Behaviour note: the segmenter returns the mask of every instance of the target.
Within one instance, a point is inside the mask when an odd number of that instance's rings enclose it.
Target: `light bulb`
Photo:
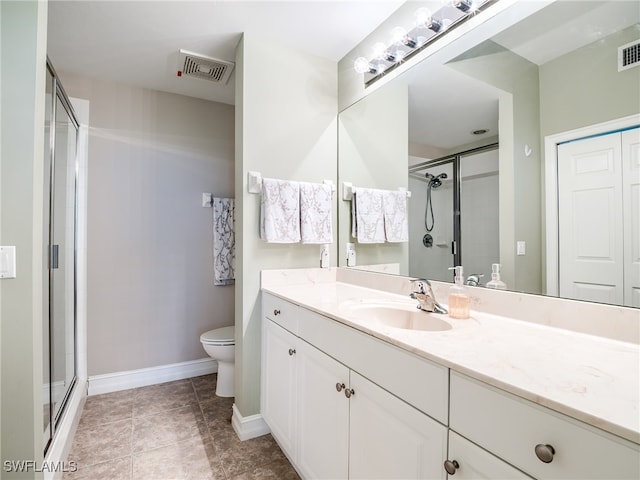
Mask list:
[[[381,63],[377,63],[379,64],[374,65],[375,72],[376,74],[380,74],[384,72],[386,69],[387,68],[385,64]]]
[[[386,52],[387,49],[385,44],[381,42],[377,42],[379,43],[374,44],[372,49],[373,51],[373,58],[380,59],[381,59],[385,58]]]
[[[371,71],[373,70],[373,69],[369,61],[369,60],[364,57],[358,57],[354,62],[354,68],[357,73],[375,73]]]
[[[399,45],[403,44],[403,41],[407,34],[406,30],[402,27],[395,27],[391,32],[391,43]]]
[[[404,58],[406,54],[406,52],[405,51],[401,49],[397,49],[395,52],[395,58],[397,62],[401,62]]]
[[[415,23],[417,27],[426,27],[428,23],[430,23],[432,18],[432,14],[431,10],[425,7],[421,7],[414,13],[415,19]]]
[[[443,18],[441,22],[441,27],[442,31],[443,31],[447,30],[449,26],[453,23],[452,20],[451,20],[447,18]]]

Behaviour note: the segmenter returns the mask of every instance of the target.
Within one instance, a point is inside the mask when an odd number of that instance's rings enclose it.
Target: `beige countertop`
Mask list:
[[[472,310],[470,320],[454,320],[445,315],[437,316],[451,325],[452,329],[441,331],[420,331],[389,327],[353,313],[352,305],[382,302],[390,302],[402,306],[415,307],[416,301],[405,296],[343,282],[335,281],[287,285],[271,284],[262,286],[264,291],[388,342],[420,356],[519,396],[640,444],[640,347],[636,344],[536,324]]]

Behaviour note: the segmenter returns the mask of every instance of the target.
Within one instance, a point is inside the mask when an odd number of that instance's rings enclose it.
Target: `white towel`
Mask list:
[[[355,233],[352,229],[352,233],[359,243],[385,243],[383,202],[383,191],[378,189],[356,188],[354,194],[352,201],[352,215],[355,219]]]
[[[235,211],[234,199],[230,198],[213,198],[213,242],[214,264],[214,285],[228,285],[234,283],[235,273],[235,254],[234,209]]]
[[[408,236],[407,191],[384,191],[383,196],[385,237],[387,242],[408,242]]]
[[[300,190],[298,182],[283,180],[263,178],[262,183],[262,192],[260,234],[262,239],[270,243],[295,243],[300,242]]]
[[[307,244],[326,244],[333,243],[333,239],[332,218],[331,214],[332,206],[332,189],[331,185],[305,182],[300,182],[300,225],[302,243]]]

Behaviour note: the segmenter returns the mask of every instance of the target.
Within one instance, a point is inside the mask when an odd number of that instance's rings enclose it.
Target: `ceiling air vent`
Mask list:
[[[178,76],[204,79],[212,82],[226,84],[232,72],[235,65],[234,63],[197,54],[184,50],[180,50],[180,60]]]
[[[634,41],[618,48],[618,70],[619,72],[630,68],[635,67],[640,65],[640,41]]]

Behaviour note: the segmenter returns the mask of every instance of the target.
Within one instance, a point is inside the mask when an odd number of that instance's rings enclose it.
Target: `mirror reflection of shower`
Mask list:
[[[448,268],[455,265],[463,265],[467,274],[484,275],[484,282],[491,278],[491,263],[500,263],[499,233],[499,164],[497,143],[434,159],[409,155],[409,188],[411,192],[409,214],[409,276],[452,282],[452,275]]]
[[[442,179],[448,178],[447,173],[441,173],[435,176],[428,172],[424,174],[428,181],[427,190],[427,199],[425,207],[425,228],[427,232],[431,232],[435,225],[435,220],[433,210],[433,206],[431,194],[431,190],[440,187],[442,184]],[[430,226],[429,223],[429,215],[430,217]]]

